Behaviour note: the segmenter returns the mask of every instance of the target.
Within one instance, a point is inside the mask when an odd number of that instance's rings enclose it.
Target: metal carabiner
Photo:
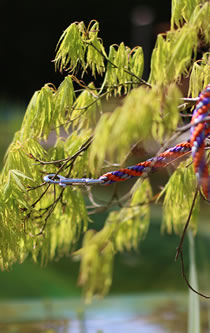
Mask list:
[[[65,184],[62,184],[62,180],[63,181],[67,179],[63,176],[54,174],[49,174],[43,177],[43,178],[46,183],[51,184],[58,184],[62,186],[65,186]],[[57,178],[60,180],[53,179],[51,179],[55,177],[56,175],[56,179]]]
[[[45,176],[44,175],[44,180],[46,183],[53,184],[59,184],[60,186],[73,185],[84,185],[89,186],[87,185],[103,184],[105,180],[101,179],[82,178],[67,178],[63,176],[54,174],[49,174]],[[59,180],[53,179],[52,178],[56,176]]]

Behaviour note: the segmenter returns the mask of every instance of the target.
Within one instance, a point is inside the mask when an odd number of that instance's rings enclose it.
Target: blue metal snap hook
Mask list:
[[[60,175],[53,174],[49,174],[45,176],[44,175],[44,180],[46,183],[53,184],[59,184],[60,186],[73,185],[87,185],[102,184],[104,183],[104,179],[100,179],[82,178],[67,178]],[[54,177],[56,177],[55,179],[51,179]],[[58,178],[59,180],[56,179]]]
[[[46,183],[53,184],[59,184],[62,179],[65,180],[63,179],[67,179],[66,178],[60,175],[53,174],[49,174],[43,177],[43,178]],[[54,177],[57,176],[55,177],[59,179],[60,180],[55,179],[51,179]]]

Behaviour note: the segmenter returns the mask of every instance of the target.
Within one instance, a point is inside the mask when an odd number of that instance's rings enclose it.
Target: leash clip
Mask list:
[[[101,179],[81,178],[67,178],[63,176],[54,174],[49,174],[45,176],[44,175],[44,180],[46,183],[53,184],[59,184],[59,185],[64,187],[67,185],[78,186],[83,185],[90,186],[88,185],[103,184],[105,180]],[[53,179],[54,178],[56,179]]]

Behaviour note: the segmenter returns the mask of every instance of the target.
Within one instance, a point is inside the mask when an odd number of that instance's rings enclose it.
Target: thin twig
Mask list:
[[[184,118],[191,118],[192,116],[192,114],[186,114],[180,113],[180,116]]]
[[[192,291],[200,296],[205,298],[209,300],[210,296],[205,295],[199,292],[195,289],[193,288],[189,282],[185,272],[185,269],[183,257],[183,244],[187,229],[189,225],[191,218],[194,206],[195,206],[196,199],[199,191],[199,187],[197,186],[193,199],[189,214],[183,231],[179,245],[176,251],[175,261],[177,261],[177,260],[180,255],[182,270],[182,274],[187,285]]]
[[[68,163],[68,162],[73,161],[80,155],[80,153],[88,149],[88,148],[92,142],[93,140],[93,136],[91,136],[91,138],[90,136],[77,152],[67,159],[63,165],[59,168],[54,177],[55,179],[56,177],[63,169]]]
[[[193,292],[204,298],[209,299],[210,299],[210,296],[208,296],[197,291],[197,290],[192,287],[187,278],[185,271],[183,256],[183,251],[181,248],[179,253],[180,253],[181,262],[182,270],[182,274],[187,285]]]
[[[181,253],[184,240],[186,232],[190,222],[192,214],[195,204],[196,200],[199,190],[198,186],[197,186],[193,199],[192,203],[187,220],[184,227],[180,241],[176,251],[175,261],[177,261],[178,258],[180,253]]]
[[[43,186],[47,183],[45,182],[42,183],[38,185],[33,187],[31,186],[27,186],[27,192],[32,191],[30,190],[34,190]]]
[[[197,103],[199,99],[199,97],[193,98],[189,98],[185,97],[180,99],[183,100],[185,102],[193,104]]]
[[[197,125],[201,123],[208,122],[210,121],[210,116],[206,117],[198,122],[192,123],[190,123],[184,126],[180,127],[179,126],[176,130],[176,132],[184,132],[191,128],[193,126]]]
[[[31,157],[32,158],[37,162],[39,162],[36,164],[46,165],[55,164],[59,164],[66,161],[66,160],[70,158],[68,157],[63,159],[51,161],[44,161],[37,158],[31,154],[30,153]]]
[[[48,184],[46,188],[42,193],[38,199],[31,205],[32,208],[36,207],[35,206],[42,198],[46,193],[48,190],[50,186],[50,184]]]
[[[64,189],[63,187],[58,197],[56,198],[58,199],[54,199],[54,201],[50,208],[46,217],[44,221],[44,223],[40,231],[41,232],[39,232],[36,234],[32,236],[35,237],[42,235],[44,231],[46,228],[48,220],[50,216],[55,208],[57,204],[60,200],[63,194]]]

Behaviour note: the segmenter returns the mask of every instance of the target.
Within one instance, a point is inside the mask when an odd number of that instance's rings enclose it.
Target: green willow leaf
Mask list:
[[[92,230],[88,230],[85,235],[83,241],[83,245],[81,249],[77,251],[74,255],[80,257],[81,259],[79,284],[84,286],[85,292],[86,301],[89,302],[94,294],[98,294],[105,295],[108,291],[111,285],[112,279],[112,268],[114,256],[114,248],[112,243],[108,240],[104,241],[107,235],[112,231],[107,228],[103,231],[96,233]]]
[[[108,218],[107,223],[112,223],[112,219],[117,225],[117,231],[114,237],[114,243],[117,250],[122,251],[125,249],[130,251],[132,248],[137,249],[140,241],[145,238],[149,227],[150,217],[150,210],[148,202],[152,199],[152,192],[150,184],[148,180],[143,181],[139,179],[132,190],[132,197],[128,208],[123,208],[118,212],[112,212]]]
[[[74,104],[73,109],[71,116],[72,127],[75,129],[76,127],[78,130],[83,129],[87,129],[95,127],[97,120],[99,116],[99,112],[101,111],[101,105],[100,96],[98,96],[98,93],[93,83],[90,83],[86,89],[79,95]]]
[[[71,116],[73,103],[75,99],[75,95],[74,88],[71,76],[69,75],[65,77],[65,78],[59,87],[55,94],[55,103],[54,122],[54,126],[57,133],[59,136],[60,131],[60,127],[63,126],[67,130],[70,125],[70,123],[66,120],[69,120]]]
[[[181,234],[189,214],[193,199],[196,187],[196,181],[193,169],[193,165],[189,166],[189,160],[185,161],[187,162],[182,162],[180,165],[170,178],[162,193],[165,194],[163,205],[163,223],[162,228],[167,230],[170,234],[173,229],[176,233]],[[190,228],[195,232],[197,231],[197,223],[199,207],[199,195],[198,197],[193,210],[190,224]]]
[[[104,60],[107,56],[101,39],[98,36],[99,28],[99,24],[98,22],[94,22],[92,26],[89,30],[89,39],[87,42],[88,46],[87,47],[87,53],[86,60],[87,64],[86,66],[91,68],[93,77],[96,77],[96,72],[100,75],[102,75],[105,70]]]
[[[107,91],[110,93],[106,96],[111,96],[114,91],[114,95],[121,95],[123,90],[126,95],[130,90],[133,85],[135,88],[135,84],[139,84],[143,71],[144,65],[144,61],[143,52],[141,47],[137,47],[132,50],[124,45],[122,42],[119,46],[114,45],[110,46],[109,53],[107,60],[107,67],[105,76],[104,81],[102,86],[107,86]]]
[[[51,131],[54,120],[54,95],[53,91],[49,85],[45,85],[42,89],[34,94],[27,108],[25,116],[22,123],[21,132],[21,140],[24,140],[28,138],[42,138],[46,139]]]
[[[171,26],[174,30],[175,26],[180,27],[182,26],[184,22],[188,22],[190,19],[192,15],[194,10],[197,5],[205,3],[205,0],[172,0],[172,11],[171,22]]]
[[[77,23],[77,22],[70,25],[63,33],[59,40],[57,47],[57,51],[55,59],[55,67],[61,71],[68,68],[72,71],[74,71],[80,62],[84,68],[85,64],[85,53],[87,45],[83,43],[82,36],[85,31],[85,27],[83,22]]]
[[[190,82],[189,86],[188,95],[193,97],[197,97],[201,91],[205,88],[210,81],[210,53],[204,53],[202,59],[194,63],[190,77]]]
[[[131,59],[129,61],[129,67],[130,71],[136,75],[137,77],[141,78],[143,73],[144,65],[144,60],[143,49],[140,47],[136,47],[133,51],[131,57]]]

